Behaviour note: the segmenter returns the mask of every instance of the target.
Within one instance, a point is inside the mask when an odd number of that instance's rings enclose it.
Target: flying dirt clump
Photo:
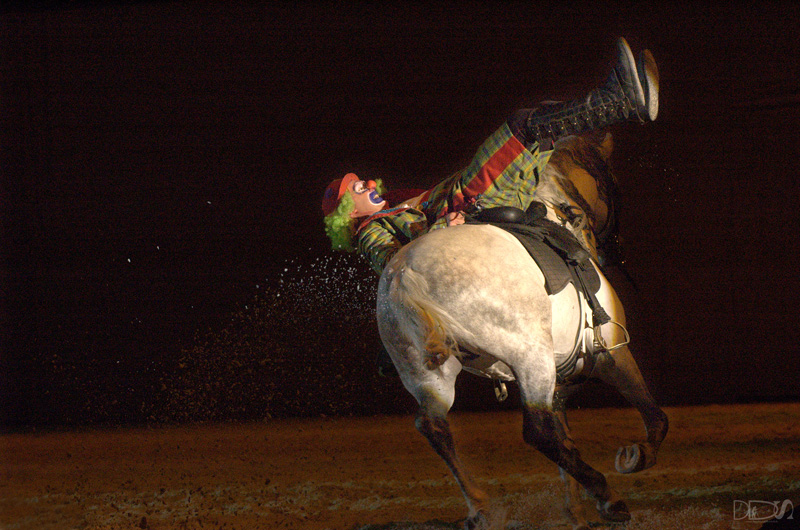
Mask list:
[[[196,335],[193,343],[181,350],[177,368],[171,373],[165,373],[161,381],[162,408],[153,414],[153,420],[171,422],[241,420],[268,417],[363,414],[394,411],[408,400],[398,383],[378,376],[375,359],[381,347],[375,322],[375,293],[377,279],[358,256],[337,253],[315,259],[308,263],[289,261],[278,276],[257,287],[257,294],[232,314],[226,325]]]

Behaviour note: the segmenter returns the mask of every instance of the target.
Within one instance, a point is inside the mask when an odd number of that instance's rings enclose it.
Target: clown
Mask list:
[[[479,148],[468,166],[426,191],[418,190],[384,191],[380,181],[364,180],[352,173],[332,182],[325,191],[322,204],[326,232],[335,250],[358,251],[367,258],[375,271],[380,274],[391,258],[402,246],[427,232],[463,222],[463,209],[477,202],[481,208],[512,206],[525,210],[533,199],[539,179],[552,152],[554,142],[561,138],[627,121],[643,123],[655,120],[658,110],[658,71],[651,53],[645,49],[636,61],[625,39],[619,38],[616,47],[616,60],[606,81],[583,98],[564,103],[547,102],[531,109],[519,109]]]

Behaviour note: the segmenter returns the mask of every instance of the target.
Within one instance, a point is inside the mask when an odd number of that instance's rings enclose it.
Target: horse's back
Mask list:
[[[493,226],[465,224],[431,232],[405,246],[390,262],[383,274],[379,291],[379,321],[383,310],[391,308],[392,289],[400,289],[398,280],[410,270],[416,276],[423,278],[425,294],[451,322],[456,322],[454,338],[463,348],[478,354],[489,354],[512,365],[528,352],[532,345],[550,341],[551,350],[551,304],[544,286],[544,276],[518,240],[503,230]]]
[[[505,285],[516,283],[519,287],[521,281],[533,281],[533,285],[544,286],[544,277],[527,252],[515,237],[504,230],[490,225],[466,224],[431,232],[407,245],[405,249],[404,265],[429,275],[429,281],[449,283],[453,281],[472,284],[477,280],[488,281],[492,284]]]

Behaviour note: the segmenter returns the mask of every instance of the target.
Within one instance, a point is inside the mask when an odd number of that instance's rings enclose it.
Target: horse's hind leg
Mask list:
[[[545,374],[540,370],[532,370],[527,373],[516,372],[523,401],[523,436],[525,441],[536,448],[577,481],[596,500],[598,510],[603,518],[610,521],[623,522],[630,519],[630,514],[625,503],[617,497],[602,474],[583,461],[577,448],[569,437],[552,409],[552,395],[555,382],[555,369],[550,380],[544,381]]]
[[[668,417],[655,402],[650,393],[631,353],[626,346],[613,352],[612,356],[599,363],[597,369],[599,377],[605,382],[615,387],[641,414],[647,432],[647,441],[620,448],[615,461],[616,469],[621,473],[631,473],[647,469],[655,464],[657,452],[668,431]]]
[[[561,477],[565,485],[564,510],[566,516],[573,526],[573,530],[589,530],[588,524],[584,507],[581,501],[581,493],[580,484],[562,468],[559,468]],[[576,387],[562,389],[557,389],[553,402],[553,410],[565,433],[567,445],[574,445],[571,434],[566,414],[565,405],[567,399]]]
[[[488,504],[488,496],[474,482],[457,456],[451,430],[446,418],[455,398],[455,381],[462,368],[461,363],[453,356],[448,357],[441,365],[434,369],[427,368],[428,353],[413,344],[426,341],[419,337],[414,341],[413,334],[421,331],[418,327],[402,326],[404,310],[384,301],[390,296],[384,292],[391,283],[391,277],[384,274],[379,285],[378,320],[381,337],[404,385],[419,403],[419,409],[415,422],[416,428],[428,441],[434,450],[444,461],[452,473],[464,496],[469,512],[466,528],[484,528],[488,526],[485,511]]]
[[[469,517],[466,522],[466,528],[471,529],[485,528],[489,525],[485,514],[489,498],[487,494],[475,484],[456,454],[453,436],[446,418],[447,408],[437,399],[430,400],[426,398],[421,401],[415,424],[419,432],[424,435],[436,453],[444,460],[458,484],[465,498],[469,511]]]

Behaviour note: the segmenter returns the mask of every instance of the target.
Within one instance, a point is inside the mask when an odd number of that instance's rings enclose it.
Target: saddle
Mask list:
[[[591,261],[591,256],[572,233],[564,227],[546,218],[546,206],[535,200],[526,211],[513,207],[488,208],[466,214],[466,222],[474,224],[490,224],[503,229],[516,237],[539,267],[545,278],[545,289],[549,295],[559,294],[570,282],[583,295],[592,314],[593,325],[595,329],[612,320],[600,304],[596,295],[601,286],[600,278]],[[588,379],[594,369],[595,359],[579,339],[567,357],[556,366],[558,384],[578,384]],[[502,401],[506,394],[504,382],[495,380],[495,390],[498,400]]]

